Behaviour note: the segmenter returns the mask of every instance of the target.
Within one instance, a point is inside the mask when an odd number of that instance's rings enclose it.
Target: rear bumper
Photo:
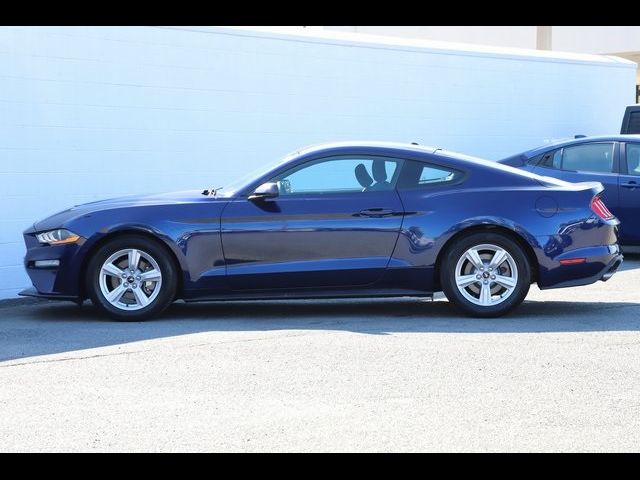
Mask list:
[[[604,282],[605,282],[611,278],[616,272],[622,264],[623,262],[623,256],[619,254],[619,257],[614,260],[609,268],[605,271],[604,275],[599,279]]]
[[[545,273],[538,282],[539,288],[544,289],[571,287],[591,284],[600,280],[607,281],[612,277],[622,264],[623,257],[617,244],[579,249],[568,252],[554,259],[557,266]],[[560,264],[560,260],[568,258],[586,258],[583,263],[564,265]]]

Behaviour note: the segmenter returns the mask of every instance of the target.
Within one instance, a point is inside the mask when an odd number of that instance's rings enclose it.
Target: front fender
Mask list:
[[[84,274],[83,270],[90,256],[101,243],[112,236],[125,233],[138,233],[158,239],[172,252],[181,270],[182,284],[185,291],[201,288],[218,289],[226,289],[225,276],[225,265],[220,232],[220,216],[224,203],[218,202],[208,204],[147,207],[143,209],[129,208],[99,212],[72,220],[63,226],[87,239],[78,250],[73,261],[74,271],[69,274],[81,279]]]

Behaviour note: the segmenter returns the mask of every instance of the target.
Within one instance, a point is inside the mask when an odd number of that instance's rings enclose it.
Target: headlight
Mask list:
[[[65,229],[58,229],[56,230],[48,231],[37,234],[36,237],[40,243],[44,244],[55,245],[73,243],[79,240],[81,238],[76,234],[71,232]]]

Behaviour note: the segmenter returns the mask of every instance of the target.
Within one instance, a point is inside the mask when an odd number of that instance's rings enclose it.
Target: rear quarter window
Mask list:
[[[539,162],[538,166],[554,169],[560,169],[561,165],[562,151],[560,150],[556,150],[554,151],[548,152],[542,155]]]
[[[425,165],[422,169],[422,171],[418,180],[418,185],[424,185],[438,183],[445,183],[451,181],[455,178],[455,171],[449,170],[439,167]]]
[[[415,161],[406,161],[403,170],[401,177],[398,183],[398,188],[404,189],[419,188],[427,188],[457,183],[462,180],[464,176],[464,172],[451,168],[445,166]]]

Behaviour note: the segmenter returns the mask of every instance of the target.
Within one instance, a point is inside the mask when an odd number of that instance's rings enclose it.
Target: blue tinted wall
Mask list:
[[[304,145],[326,141],[364,139],[418,142],[496,159],[552,139],[577,134],[616,133],[626,104],[633,102],[635,65],[621,60],[584,56],[540,56],[489,51],[483,52],[353,41],[342,38],[311,38],[212,28],[195,30],[146,27],[4,27],[0,29],[0,298],[12,297],[29,282],[22,270],[23,245],[20,232],[35,220],[73,204],[124,194],[219,186],[244,173]]]

